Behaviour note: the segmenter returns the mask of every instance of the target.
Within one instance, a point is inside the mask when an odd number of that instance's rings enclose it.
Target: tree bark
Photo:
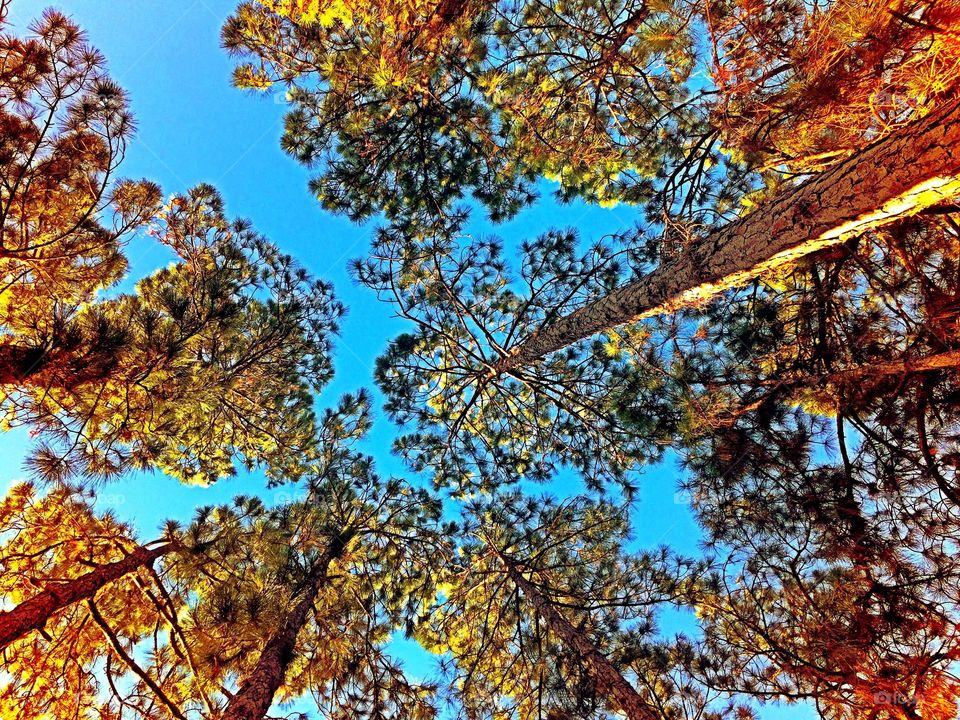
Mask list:
[[[299,600],[274,634],[269,638],[262,651],[253,670],[241,683],[238,691],[230,699],[222,715],[222,720],[263,720],[273,702],[275,695],[285,680],[287,669],[294,658],[297,638],[306,624],[317,597],[327,580],[327,572],[331,562],[341,556],[349,539],[346,535],[335,539],[323,555],[315,562],[299,595]]]
[[[780,376],[754,381],[754,385],[776,389],[785,388],[790,389],[796,386],[820,386],[829,385],[850,387],[856,385],[870,384],[892,376],[928,373],[960,367],[960,348],[939,353],[918,357],[910,357],[893,360],[872,362],[820,375],[813,375],[801,372],[782,372]],[[751,411],[767,400],[771,395],[767,395],[745,406],[738,413]],[[707,387],[718,384],[716,380],[708,379],[700,382]]]
[[[902,218],[945,203],[960,194],[960,100],[952,100],[941,109],[864,148],[841,163],[778,196],[755,211],[694,241],[680,258],[537,330],[493,366],[497,375],[532,364],[544,356],[597,333],[645,318],[699,304],[730,288],[741,286],[759,275],[790,264],[807,255]]]
[[[576,652],[592,677],[599,695],[606,697],[630,720],[660,720],[660,714],[643,699],[636,690],[597,648],[575,628],[556,606],[549,602],[530,581],[526,579],[514,563],[495,550],[506,568],[509,576],[551,630],[571,649]]]
[[[838,371],[828,375],[826,379],[829,383],[837,385],[852,385],[875,379],[892,375],[902,375],[931,372],[960,367],[960,350],[951,350],[945,352],[923,357],[894,360],[874,363],[851,369]]]
[[[34,630],[42,628],[56,611],[82,600],[93,598],[96,593],[107,584],[141,568],[152,565],[156,559],[173,551],[179,546],[174,543],[165,543],[156,547],[140,546],[129,555],[119,561],[101,566],[90,572],[75,579],[45,590],[9,611],[0,612],[0,650]]]
[[[650,11],[646,2],[642,2],[627,18],[618,30],[611,43],[602,53],[597,66],[596,80],[599,81],[608,70],[623,47],[638,30],[645,20],[649,17]]]

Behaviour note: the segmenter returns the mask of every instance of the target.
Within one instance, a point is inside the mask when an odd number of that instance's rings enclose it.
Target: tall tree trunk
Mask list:
[[[960,194],[960,101],[953,100],[939,110],[870,145],[829,170],[780,195],[748,215],[693,242],[680,258],[539,329],[495,365],[495,372],[502,373],[531,364],[542,357],[595,334],[643,318],[697,304],[728,289],[744,284],[762,273],[791,264],[802,257],[878,227],[948,201]]]
[[[151,566],[156,559],[173,551],[180,547],[175,543],[165,543],[156,547],[141,546],[119,561],[101,566],[92,571],[73,580],[58,584],[55,588],[46,589],[37,595],[7,611],[0,612],[0,650],[33,630],[42,628],[55,612],[79,601],[92,598],[105,585],[141,568]]]
[[[629,720],[661,720],[657,710],[644,701],[636,690],[596,647],[593,643],[574,627],[555,605],[549,602],[530,581],[526,579],[513,562],[494,550],[506,568],[509,576],[547,625],[571,650],[575,651],[589,672],[595,684],[598,694],[609,699]]]
[[[753,381],[754,386],[769,388],[760,397],[730,410],[728,414],[717,417],[709,427],[712,431],[720,427],[731,427],[742,417],[756,410],[772,399],[779,396],[781,390],[788,391],[802,387],[821,386],[828,384],[845,388],[861,387],[896,376],[925,373],[960,368],[960,350],[951,350],[946,352],[920,357],[871,363],[818,376],[802,373],[784,373],[777,377]],[[712,385],[733,383],[719,383],[715,380],[701,380],[708,389]]]
[[[252,672],[241,682],[239,690],[230,699],[221,717],[225,720],[263,720],[273,702],[275,696],[285,679],[287,670],[294,657],[297,638],[306,624],[317,597],[327,580],[327,572],[331,562],[341,556],[350,537],[342,535],[333,541],[326,551],[313,565],[296,604],[277,630],[267,641]]]

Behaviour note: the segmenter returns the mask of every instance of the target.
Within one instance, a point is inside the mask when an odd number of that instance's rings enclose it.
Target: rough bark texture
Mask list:
[[[0,612],[0,650],[29,632],[43,627],[49,618],[57,611],[79,601],[91,598],[105,585],[143,567],[150,566],[158,558],[175,550],[177,546],[171,542],[151,548],[144,546],[139,547],[123,559],[100,567],[75,579],[45,590],[9,611]]]
[[[682,257],[538,330],[494,366],[500,374],[532,363],[544,356],[597,333],[648,317],[701,303],[730,288],[742,285],[761,274],[789,264],[804,256],[899,219],[942,204],[960,195],[960,101],[953,100],[943,108],[872,144],[835,167],[806,181],[741,219],[727,225],[692,243]]]
[[[341,537],[334,541],[327,550],[314,564],[299,595],[299,599],[282,624],[266,643],[253,670],[241,683],[238,691],[231,698],[221,716],[222,720],[263,720],[271,705],[277,692],[284,682],[287,670],[294,657],[297,637],[306,624],[320,590],[326,582],[329,564],[343,553],[347,540]]]
[[[587,669],[596,685],[598,695],[607,698],[630,720],[659,720],[659,713],[645,702],[635,689],[595,646],[576,629],[565,616],[538,591],[509,560],[501,556],[510,577],[547,625],[572,651],[576,652]]]

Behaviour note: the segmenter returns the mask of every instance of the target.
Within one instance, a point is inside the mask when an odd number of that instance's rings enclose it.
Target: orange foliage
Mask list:
[[[104,74],[102,55],[89,47],[81,30],[62,14],[50,10],[31,26],[28,37],[0,36],[0,63],[4,69],[0,87],[0,252],[0,313],[24,315],[24,306],[34,306],[40,298],[63,303],[88,300],[91,293],[118,280],[127,266],[120,249],[128,233],[151,217],[160,202],[160,189],[151,182],[112,181],[134,128],[125,93]],[[7,325],[10,319],[0,315],[0,321]],[[6,29],[0,15],[0,30]]]
[[[955,92],[960,81],[960,2],[953,0],[837,0],[825,10],[810,10],[800,3],[772,0],[739,0],[732,6],[715,3],[710,21],[715,50],[712,74],[722,97],[715,112],[729,146],[739,148],[768,166],[784,165],[792,171],[815,170],[839,160],[860,147],[939,106],[943,98]]]
[[[136,546],[129,529],[108,514],[98,515],[91,510],[87,498],[65,487],[43,495],[30,486],[23,484],[14,487],[0,503],[0,596],[13,605],[67,583],[105,563],[117,561]],[[103,677],[97,663],[110,660],[101,630],[91,622],[85,604],[79,603],[54,614],[40,632],[34,632],[3,649],[4,684],[0,688],[0,716],[6,720],[32,720],[44,718],[88,717],[102,703]],[[152,582],[145,570],[113,582],[98,595],[97,605],[118,636],[136,640],[158,624],[160,616],[145,594],[141,585]]]

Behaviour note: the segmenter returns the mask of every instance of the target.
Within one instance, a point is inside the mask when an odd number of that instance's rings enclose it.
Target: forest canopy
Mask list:
[[[79,6],[41,11],[0,0],[0,418],[8,467],[0,509],[0,717],[4,720],[742,720],[774,718],[786,708],[827,720],[954,720],[960,709],[960,0],[245,0],[214,4],[192,18],[207,34],[147,27],[151,7],[98,9],[107,25],[87,35]],[[234,68],[226,100],[158,109],[158,99],[220,91],[216,63]],[[186,162],[221,163],[221,147],[239,143],[217,182],[182,183]],[[133,53],[156,84],[114,68],[92,42]],[[150,146],[138,135],[162,124],[177,142]],[[257,223],[232,214],[236,198],[245,198]],[[307,192],[287,193],[284,173],[294,173]],[[183,57],[176,40],[208,44]]]

